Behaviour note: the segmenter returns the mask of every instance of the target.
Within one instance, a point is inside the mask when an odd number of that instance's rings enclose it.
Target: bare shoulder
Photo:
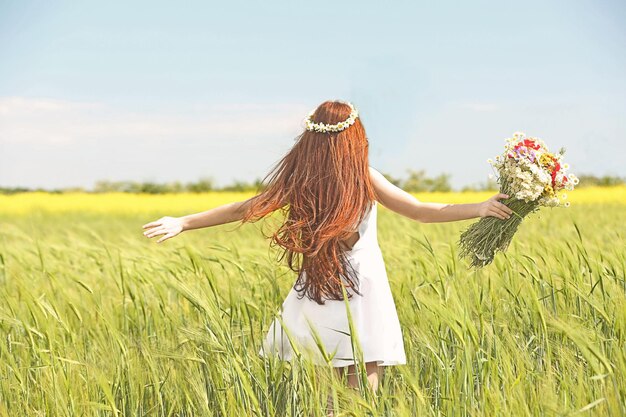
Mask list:
[[[387,179],[383,174],[373,167],[369,165],[369,170],[371,181],[376,193],[378,202],[379,201],[385,206],[385,196],[389,196],[391,194],[396,193],[401,190]]]
[[[369,172],[371,180],[375,188],[379,188],[384,186],[385,182],[389,182],[385,176],[372,166],[369,166]]]
[[[374,167],[370,166],[369,167],[369,172],[371,177],[373,178],[377,176],[382,176],[382,174],[377,170]]]
[[[387,179],[384,175],[370,165],[369,170],[372,184],[376,194],[376,199],[384,206],[400,214],[410,218],[415,218],[420,202],[416,198]]]
[[[383,185],[382,182],[383,181],[387,179],[377,170],[373,167],[369,165],[369,169],[370,179],[374,188],[376,196],[376,200],[380,202],[381,201],[380,196],[380,190]]]

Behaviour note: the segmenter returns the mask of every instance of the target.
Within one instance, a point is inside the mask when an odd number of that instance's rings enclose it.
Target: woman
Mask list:
[[[465,204],[423,203],[388,181],[380,172],[369,166],[367,136],[357,111],[352,104],[339,101],[326,101],[317,107],[306,120],[306,128],[293,146],[264,179],[265,189],[250,199],[223,205],[203,212],[179,217],[165,217],[144,225],[144,235],[150,238],[163,235],[157,242],[171,238],[182,232],[236,221],[255,222],[280,208],[285,212],[284,222],[272,235],[270,244],[279,246],[290,268],[299,275],[283,304],[281,313],[270,326],[259,355],[277,354],[286,361],[294,357],[290,341],[308,350],[320,364],[330,362],[341,373],[347,371],[349,386],[357,387],[351,333],[359,339],[369,381],[375,393],[378,385],[380,367],[405,364],[406,360],[400,327],[376,234],[377,203],[414,221],[426,223],[456,221],[487,216],[508,219],[513,211],[497,200],[509,197],[501,192],[482,202]],[[350,332],[344,290],[346,295],[355,332]],[[315,338],[321,343],[322,350],[316,348]]]

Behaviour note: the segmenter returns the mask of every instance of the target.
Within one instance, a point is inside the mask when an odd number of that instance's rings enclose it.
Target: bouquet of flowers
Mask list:
[[[525,216],[537,210],[542,206],[557,207],[569,207],[569,202],[560,202],[566,198],[566,194],[558,195],[561,190],[572,190],[579,181],[575,175],[567,173],[569,166],[561,160],[566,149],[562,148],[555,154],[551,153],[541,138],[527,137],[524,133],[516,132],[512,138],[506,138],[505,152],[492,160],[487,160],[498,172],[497,180],[500,186],[500,192],[509,196],[501,201],[513,211],[513,215],[505,220],[495,217],[484,217],[470,226],[461,234],[459,242],[461,258],[468,258],[472,267],[482,267],[492,262],[497,250],[504,251],[509,245],[519,225]]]

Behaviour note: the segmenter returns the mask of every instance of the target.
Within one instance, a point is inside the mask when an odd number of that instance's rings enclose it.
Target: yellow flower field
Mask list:
[[[192,193],[158,194],[154,195],[146,194],[115,193],[101,194],[79,193],[55,194],[39,192],[11,195],[0,195],[0,212],[10,214],[28,213],[34,209],[56,212],[75,211],[84,210],[107,213],[136,213],[153,212],[165,209],[173,211],[202,210],[218,205],[251,197],[254,193],[220,192],[203,193],[197,194]],[[567,200],[574,204],[605,203],[617,203],[626,204],[626,185],[621,186],[580,188],[567,193]],[[477,202],[486,199],[495,193],[489,192],[435,192],[431,193],[415,193],[416,198],[422,201],[431,201],[457,203]]]

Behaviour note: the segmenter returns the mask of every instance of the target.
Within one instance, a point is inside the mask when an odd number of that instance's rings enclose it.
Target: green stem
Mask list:
[[[509,184],[503,181],[501,185],[501,193],[511,196],[501,202],[511,209],[515,217],[504,220],[491,216],[482,218],[473,224],[461,234],[459,242],[460,250],[459,256],[469,258],[473,267],[482,267],[493,261],[496,252],[506,250],[524,217],[536,210],[539,206],[534,202],[528,202],[512,197],[513,193],[511,192]]]

